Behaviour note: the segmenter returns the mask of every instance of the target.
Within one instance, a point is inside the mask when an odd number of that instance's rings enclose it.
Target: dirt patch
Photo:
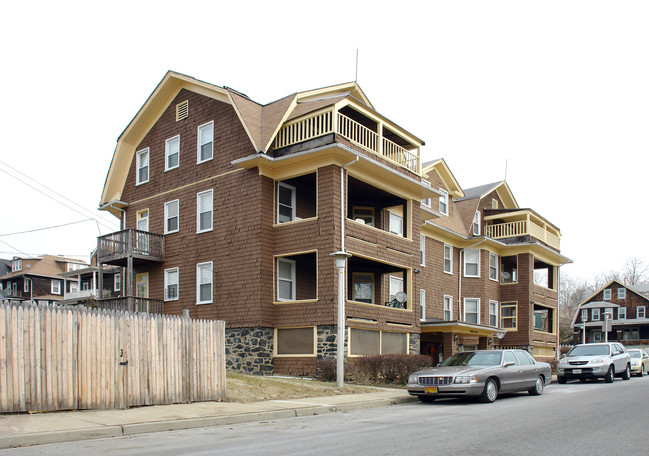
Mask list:
[[[226,394],[228,402],[248,403],[269,400],[281,400],[323,396],[351,394],[377,391],[381,388],[346,384],[342,388],[338,388],[334,382],[324,382],[317,380],[262,376],[256,376],[228,373],[227,378]]]

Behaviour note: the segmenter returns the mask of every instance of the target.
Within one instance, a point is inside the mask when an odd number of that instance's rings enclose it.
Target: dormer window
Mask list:
[[[475,236],[479,236],[480,234],[480,224],[481,226],[480,219],[480,211],[476,211],[474,215],[473,222],[473,235]]]
[[[443,189],[440,188],[439,190],[441,194],[439,197],[439,211],[444,215],[448,215],[448,192]]]
[[[12,272],[21,271],[22,269],[22,259],[14,259],[12,262]]]

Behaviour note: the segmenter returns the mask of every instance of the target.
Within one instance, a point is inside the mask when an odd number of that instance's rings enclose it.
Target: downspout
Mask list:
[[[461,294],[462,286],[462,267],[463,263],[462,259],[464,251],[467,249],[471,249],[485,242],[487,238],[483,238],[482,240],[468,247],[461,249],[459,255],[459,264],[458,283],[459,281],[458,290],[458,321],[460,321],[460,316],[462,316],[462,292]],[[480,269],[480,264],[478,266]]]

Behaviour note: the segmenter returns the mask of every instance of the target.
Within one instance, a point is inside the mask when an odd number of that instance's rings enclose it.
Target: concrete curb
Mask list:
[[[339,397],[315,398],[292,401],[269,401],[269,407],[280,407],[273,410],[261,410],[239,413],[226,412],[219,415],[213,415],[156,420],[154,415],[151,420],[144,420],[127,424],[99,424],[93,415],[81,415],[84,425],[70,425],[67,429],[43,431],[24,432],[4,430],[5,435],[0,435],[0,449],[4,449],[22,446],[37,445],[127,436],[159,432],[228,425],[282,419],[305,416],[311,416],[379,407],[408,403],[418,401],[415,397],[401,395],[385,398],[363,398],[363,394],[349,396],[343,401]],[[58,416],[54,413],[48,418],[55,420]],[[31,420],[30,415],[22,419]],[[81,414],[84,412],[68,412]],[[58,419],[66,419],[59,415]]]

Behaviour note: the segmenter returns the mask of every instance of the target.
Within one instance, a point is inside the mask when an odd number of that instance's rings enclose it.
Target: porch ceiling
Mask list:
[[[506,332],[505,330],[496,328],[489,326],[469,323],[455,320],[457,321],[425,321],[421,322],[421,333],[450,333],[457,334],[461,336],[468,336],[491,337],[501,334],[504,336]]]

